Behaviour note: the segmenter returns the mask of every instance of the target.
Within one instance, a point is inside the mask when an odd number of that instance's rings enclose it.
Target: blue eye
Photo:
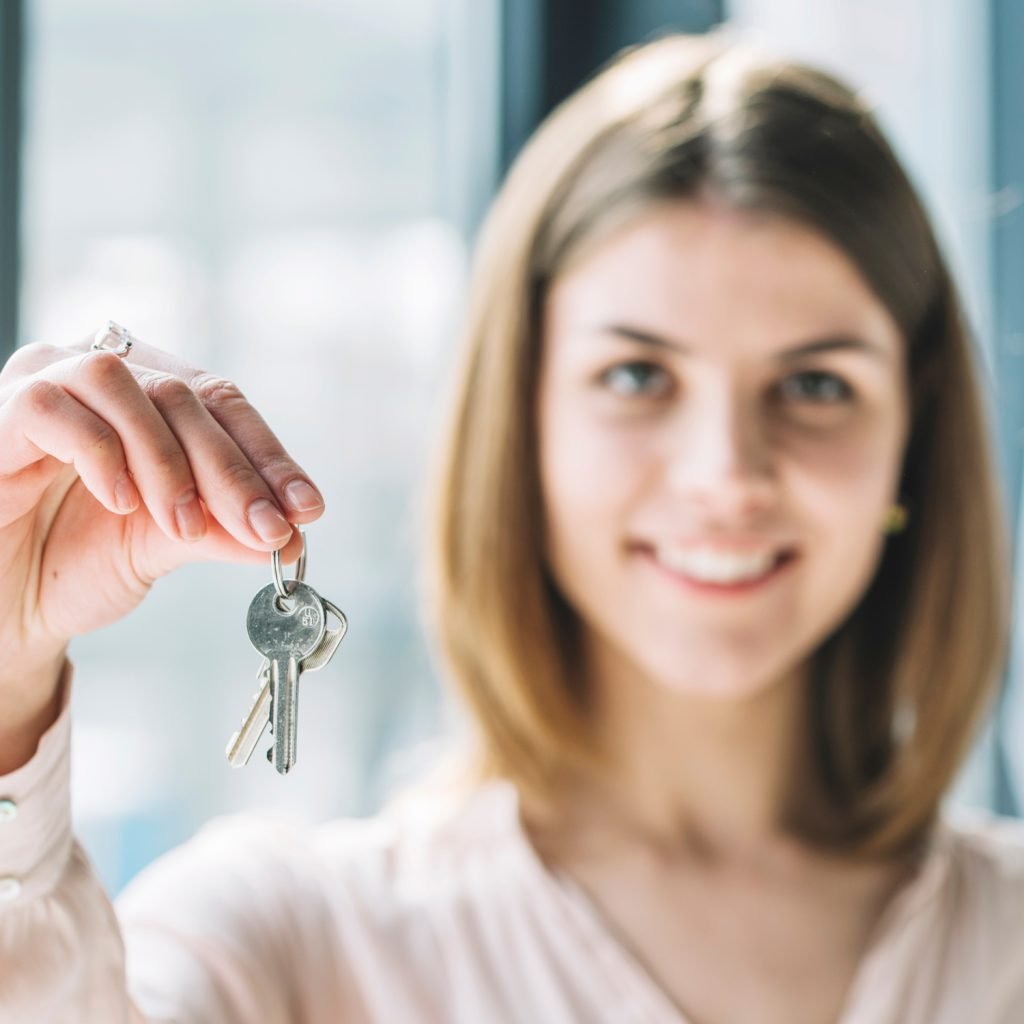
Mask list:
[[[780,386],[783,397],[800,402],[805,401],[819,405],[833,405],[848,402],[853,398],[853,391],[845,381],[837,375],[823,371],[808,371],[792,375],[784,380]]]
[[[671,390],[672,382],[670,375],[660,366],[654,363],[642,361],[633,361],[617,364],[601,374],[600,383],[616,394],[627,397],[636,395],[657,397],[665,395]]]

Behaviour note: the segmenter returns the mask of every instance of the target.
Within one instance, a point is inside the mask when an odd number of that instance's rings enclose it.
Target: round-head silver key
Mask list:
[[[271,721],[273,706],[269,659],[263,658],[257,677],[259,689],[238,731],[232,734],[225,752],[229,762],[235,768],[246,765]],[[330,662],[347,632],[347,619],[343,612],[328,599],[320,595],[327,618],[327,627],[323,638],[315,650],[300,662],[300,678],[324,667]],[[272,760],[273,750],[267,750],[268,760]],[[330,624],[332,617],[338,624],[332,628]]]
[[[248,635],[255,648],[269,660],[273,698],[273,762],[279,773],[286,774],[294,764],[296,753],[298,686],[302,660],[317,648],[326,633],[326,619],[323,601],[311,587],[299,581],[295,581],[287,598],[280,598],[274,583],[269,584],[258,593],[251,603],[247,619]]]

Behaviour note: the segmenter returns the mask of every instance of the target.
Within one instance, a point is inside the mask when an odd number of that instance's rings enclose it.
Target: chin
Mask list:
[[[639,675],[648,685],[683,698],[717,701],[744,701],[758,698],[779,685],[781,681],[792,676],[797,660],[792,656],[768,655],[762,647],[755,650],[708,652],[704,655],[695,657],[692,651],[685,657],[674,657],[668,652],[657,658],[648,657],[634,661]]]

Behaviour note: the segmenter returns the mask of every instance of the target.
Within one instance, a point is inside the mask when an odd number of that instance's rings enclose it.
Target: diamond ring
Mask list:
[[[122,358],[126,357],[129,353],[135,340],[128,329],[113,321],[109,321],[106,325],[97,332],[90,348],[94,351],[110,351]]]

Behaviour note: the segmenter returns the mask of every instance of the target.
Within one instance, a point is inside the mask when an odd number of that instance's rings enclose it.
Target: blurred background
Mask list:
[[[245,612],[270,569],[196,565],[167,578],[125,623],[75,642],[74,804],[77,829],[111,891],[214,814],[273,805],[312,820],[373,811],[394,785],[426,763],[450,724],[416,606],[423,472],[460,316],[473,235],[504,170],[539,119],[614,52],[667,30],[704,31],[721,22],[781,52],[814,61],[847,77],[869,96],[927,201],[958,277],[984,352],[1012,523],[1019,519],[1024,408],[1024,217],[1021,210],[1024,140],[1017,114],[1024,87],[1024,7],[1014,0],[243,0],[0,0],[0,359],[30,339],[68,344],[114,317],[142,338],[237,381],[325,492],[328,513],[309,530],[309,581],[348,613],[351,631],[331,665],[302,683],[299,764],[285,780],[257,757],[247,770],[230,770],[223,753],[254,692],[259,659],[245,638]],[[1015,649],[998,706],[949,800],[1019,815],[1024,794],[1024,692]]]

